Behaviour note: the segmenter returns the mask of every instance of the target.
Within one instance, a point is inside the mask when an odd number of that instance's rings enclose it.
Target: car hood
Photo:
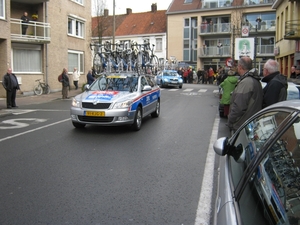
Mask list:
[[[85,92],[81,94],[76,96],[75,98],[83,102],[96,102],[94,101],[101,102],[109,102],[124,101],[126,100],[135,98],[137,95],[137,93],[131,93],[127,91],[85,91]]]

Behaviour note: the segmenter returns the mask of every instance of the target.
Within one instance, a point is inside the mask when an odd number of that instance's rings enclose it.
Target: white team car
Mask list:
[[[103,74],[90,85],[86,89],[83,93],[78,95],[73,98],[72,104],[70,112],[73,125],[77,128],[82,128],[89,124],[105,126],[131,125],[134,131],[140,130],[143,118],[149,115],[153,117],[158,117],[160,113],[160,88],[159,88],[151,75],[141,75],[134,73],[113,73],[107,75]]]

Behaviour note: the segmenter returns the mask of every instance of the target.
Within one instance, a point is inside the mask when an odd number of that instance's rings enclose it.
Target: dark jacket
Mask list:
[[[95,79],[90,72],[88,72],[87,77],[87,83],[90,85],[93,83]]]
[[[11,79],[13,78],[7,73],[6,73],[3,78],[2,84],[4,88],[8,91],[13,91],[11,90],[15,89],[19,90],[20,89],[17,78],[15,75],[15,74],[12,73],[12,75],[14,78],[16,82],[16,86],[14,88],[14,84]]]
[[[61,80],[63,87],[67,87],[70,86],[69,82],[69,78],[67,74],[66,73],[62,73],[62,80]]]
[[[267,83],[263,90],[264,97],[263,98],[263,108],[264,108],[273,104],[281,101],[285,101],[287,98],[287,90],[288,86],[286,77],[278,72],[277,72],[270,74],[262,79],[262,82],[266,82]]]
[[[237,84],[236,88],[234,90],[231,98],[230,109],[228,117],[228,125],[231,130],[236,130],[248,119],[262,108],[263,96],[263,92],[259,77],[257,72],[253,69],[244,74],[240,79]]]

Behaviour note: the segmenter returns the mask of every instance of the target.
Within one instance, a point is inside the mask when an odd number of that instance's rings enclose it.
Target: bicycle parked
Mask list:
[[[36,82],[38,82],[38,85],[35,86],[33,90],[36,95],[49,94],[50,94],[50,86],[44,82],[41,82],[41,79],[37,79]]]

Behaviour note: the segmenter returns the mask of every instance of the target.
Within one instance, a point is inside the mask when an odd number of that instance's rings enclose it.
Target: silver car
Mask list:
[[[214,150],[220,157],[218,185],[218,191],[215,204],[214,215],[214,224],[221,225],[255,225],[259,224],[266,225],[277,225],[281,224],[292,225],[300,225],[300,175],[299,171],[300,163],[300,100],[289,100],[272,105],[262,110],[253,116],[248,120],[229,138],[220,138],[214,144]]]
[[[148,75],[140,75],[133,73],[115,73],[107,75],[102,75],[89,86],[86,89],[83,93],[74,97],[72,102],[71,111],[70,109],[72,124],[77,128],[83,128],[87,124],[106,126],[131,125],[134,131],[140,130],[142,125],[142,119],[147,116],[158,117],[160,113],[160,89],[156,84],[152,76]]]

